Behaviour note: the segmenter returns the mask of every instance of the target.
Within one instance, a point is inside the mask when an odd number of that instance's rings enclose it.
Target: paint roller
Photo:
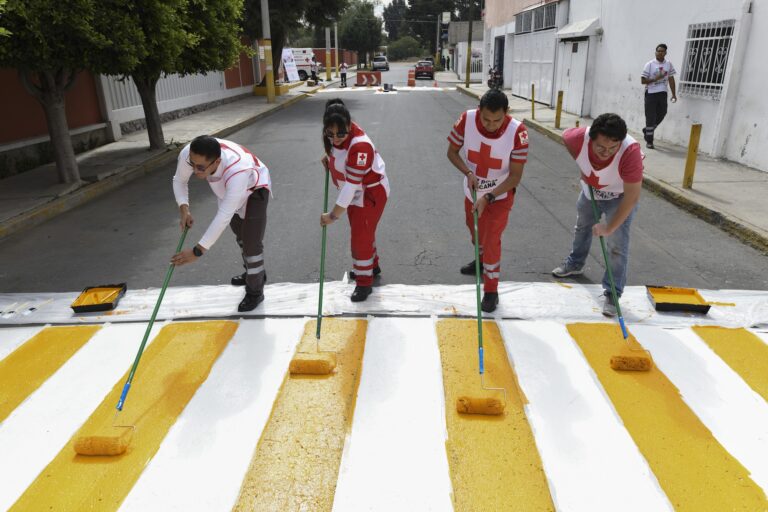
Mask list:
[[[320,343],[322,319],[323,290],[324,280],[324,269],[326,246],[326,226],[322,226],[321,257],[320,268],[319,289],[318,310],[316,324],[315,353],[298,352],[289,363],[289,372],[293,375],[327,375],[333,372],[336,366],[336,353],[333,351],[324,351],[320,350]],[[324,213],[328,208],[328,195],[330,170],[326,167],[324,197]]]
[[[484,391],[502,391],[504,396],[503,401],[496,397],[478,396],[460,396],[456,401],[457,412],[465,414],[492,415],[500,415],[504,413],[507,400],[505,388],[486,387],[484,383],[484,355],[482,325],[481,291],[480,284],[481,274],[480,269],[478,215],[476,209],[473,213],[474,227],[474,240],[475,262],[477,317],[478,329],[478,353],[480,385]],[[472,189],[473,203],[476,203],[476,191]]]
[[[123,454],[127,449],[131,441],[136,426],[130,425],[117,425],[117,418],[122,411],[137,368],[147,342],[157,314],[175,266],[172,262],[166,274],[165,279],[138,351],[116,406],[116,411],[112,426],[103,432],[99,432],[94,435],[83,435],[76,438],[74,444],[75,452],[80,455],[97,456],[114,456]],[[185,227],[183,231],[175,253],[180,253],[189,228]]]
[[[633,348],[629,339],[629,334],[624,321],[617,295],[612,269],[608,257],[604,237],[600,236],[600,243],[611,288],[611,293],[613,302],[617,310],[617,314],[624,341],[626,342],[617,354],[612,355],[610,359],[610,367],[615,370],[632,371],[649,371],[652,367],[652,359],[649,352],[641,348]],[[591,203],[596,222],[599,222],[600,216],[594,196],[593,188],[590,184],[589,188]]]

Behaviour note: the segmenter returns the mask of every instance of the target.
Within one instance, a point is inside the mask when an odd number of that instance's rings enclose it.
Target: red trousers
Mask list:
[[[364,189],[364,203],[362,207],[350,205],[348,209],[348,214],[351,230],[351,250],[353,261],[353,266],[356,277],[356,286],[371,286],[373,282],[373,269],[378,266],[379,260],[376,249],[375,235],[377,226],[387,201],[387,195],[383,186],[380,185]]]
[[[484,292],[497,292],[500,273],[501,249],[501,236],[508,223],[508,219],[514,200],[514,195],[511,190],[505,199],[496,201],[486,207],[478,220],[480,257],[483,274]],[[464,203],[466,224],[469,229],[472,243],[474,246],[474,224],[472,208],[472,202],[465,197]]]

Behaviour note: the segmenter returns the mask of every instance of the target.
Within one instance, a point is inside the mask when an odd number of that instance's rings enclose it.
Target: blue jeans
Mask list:
[[[577,202],[577,220],[572,250],[566,260],[566,264],[569,268],[582,269],[588,256],[592,240],[592,227],[597,223],[592,208],[590,199],[582,191]],[[617,295],[621,296],[625,285],[628,265],[630,225],[637,210],[637,204],[623,223],[613,234],[606,238],[608,255],[615,282]],[[605,216],[609,222],[616,213],[623,196],[615,199],[596,201],[598,210],[601,216]],[[607,269],[603,276],[602,285],[606,294],[610,294],[610,282]]]

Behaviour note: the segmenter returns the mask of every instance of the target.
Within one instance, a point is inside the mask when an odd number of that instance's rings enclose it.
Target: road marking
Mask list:
[[[480,388],[477,354],[477,321],[459,319],[437,321],[437,333],[443,371],[445,410],[448,434],[446,445],[454,494],[453,498],[455,510],[533,510],[537,511],[554,510],[554,506],[535,441],[525,413],[525,397],[520,397],[515,383],[516,375],[511,367],[496,323],[485,321],[483,327],[485,358],[485,380],[488,387],[505,387],[507,391],[506,413],[497,417],[468,415],[460,415],[456,409],[456,400],[460,395],[493,396],[494,392],[485,391]]]
[[[46,327],[0,361],[0,424],[4,421],[18,405],[36,390],[88,341],[102,327],[99,325],[82,326]]]
[[[624,342],[618,325],[601,323],[576,323],[567,325],[567,329],[586,357],[630,434],[646,459],[672,504],[677,511],[731,510],[738,504],[741,510],[765,510],[768,506],[765,494],[752,480],[744,466],[725,450],[708,429],[682,399],[677,388],[656,366],[650,372],[621,372],[612,370],[609,363],[611,355],[620,349]]]
[[[742,328],[735,329],[713,326],[696,326],[691,329],[756,392],[765,400],[768,401],[768,346],[756,335]]]
[[[314,512],[331,511],[345,439],[349,433],[354,411],[366,338],[367,320],[345,320],[329,318],[322,321],[321,349],[338,351],[336,372],[328,376],[291,376],[287,374],[242,484],[240,495],[234,509],[238,511],[267,510],[310,510]],[[306,323],[306,327],[297,351],[315,351],[315,320]]]
[[[168,430],[201,384],[206,378],[213,364],[236,330],[237,323],[229,321],[172,323],[163,328],[144,354],[123,412],[119,418],[119,423],[136,425],[136,429],[129,450],[121,457],[89,457],[74,455],[73,440],[79,435],[87,435],[110,427],[113,423],[115,405],[120,394],[127,374],[119,380],[79,431],[40,474],[11,509],[20,511],[35,510],[116,510],[159,447]]]

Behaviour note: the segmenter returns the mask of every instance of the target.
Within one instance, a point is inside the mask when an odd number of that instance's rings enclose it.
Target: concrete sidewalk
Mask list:
[[[718,227],[753,247],[768,255],[768,209],[765,204],[768,193],[768,173],[725,160],[714,159],[702,154],[698,155],[692,189],[683,189],[682,184],[687,153],[687,148],[666,143],[662,141],[655,141],[655,149],[646,149],[642,134],[630,130],[630,134],[641,143],[645,158],[644,186],[679,207]],[[511,113],[529,127],[560,143],[563,129],[576,126],[577,120],[580,126],[589,126],[593,119],[579,117],[565,112],[561,113],[561,129],[555,129],[555,109],[539,104],[535,105],[535,120],[531,119],[531,101],[517,97],[506,91],[510,101]],[[471,84],[468,89],[462,84],[457,87],[463,93],[479,98],[489,89],[481,84]]]
[[[163,128],[167,148],[159,150],[150,150],[146,130],[130,133],[117,141],[77,155],[82,184],[60,184],[54,163],[50,163],[23,173],[0,180],[0,240],[20,230],[34,226],[58,214],[76,207],[176,159],[181,148],[197,135],[204,133],[223,138],[267,115],[288,106],[329,85],[338,83],[341,79],[333,79],[316,86],[308,86],[304,83],[290,89],[287,95],[277,96],[274,104],[267,103],[266,97],[252,96],[164,123]]]

